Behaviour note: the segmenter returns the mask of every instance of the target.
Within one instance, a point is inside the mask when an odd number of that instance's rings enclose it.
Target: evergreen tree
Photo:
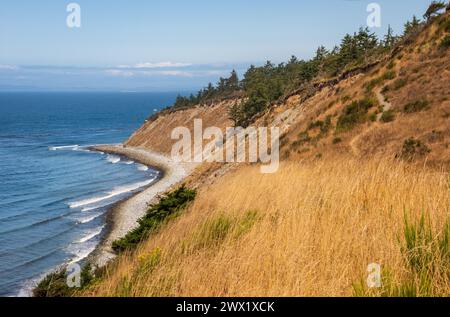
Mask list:
[[[239,83],[239,79],[236,71],[234,70],[232,70],[231,74],[228,80],[227,86],[227,90],[231,91],[238,90],[240,87]]]
[[[385,47],[390,48],[394,46],[397,40],[397,38],[394,34],[394,32],[391,26],[389,24],[387,33],[384,38],[384,43],[383,43]]]
[[[342,40],[341,42],[340,51],[340,66],[344,67],[346,65],[350,62],[358,58],[358,49],[357,44],[355,38],[350,35],[351,34],[346,34]]]
[[[412,21],[407,21],[404,26],[404,31],[403,36],[406,37],[416,32],[417,32],[418,29],[420,25],[420,20],[414,15],[412,19]]]
[[[323,62],[327,57],[329,54],[329,53],[324,46],[320,46],[316,51],[316,54],[314,58],[315,61]]]
[[[237,103],[235,103],[229,110],[229,116],[230,118],[233,122],[235,127],[239,126],[242,121],[243,118],[241,105]]]
[[[368,27],[364,28],[360,28],[360,29],[357,35],[355,35],[355,38],[357,45],[359,55],[363,54],[370,50],[374,48],[378,45],[378,40],[375,34],[376,33],[371,33]]]
[[[429,20],[433,17],[439,14],[440,11],[446,8],[446,6],[444,2],[433,1],[428,8],[423,17],[428,21]]]

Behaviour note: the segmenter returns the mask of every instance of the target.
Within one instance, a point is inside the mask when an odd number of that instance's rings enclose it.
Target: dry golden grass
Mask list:
[[[410,270],[402,253],[404,220],[405,213],[417,221],[424,212],[437,236],[443,235],[441,231],[449,217],[449,173],[412,169],[398,162],[386,161],[359,162],[342,158],[313,163],[285,162],[276,174],[262,175],[257,167],[244,167],[219,179],[214,185],[201,189],[193,205],[179,218],[173,221],[143,244],[135,253],[119,257],[116,263],[109,268],[104,278],[84,294],[91,296],[353,296],[353,283],[367,278],[367,268],[370,263],[378,263],[391,272],[392,284],[401,284],[409,275]],[[432,275],[434,295],[450,296],[450,289],[448,259],[444,258],[444,275]]]

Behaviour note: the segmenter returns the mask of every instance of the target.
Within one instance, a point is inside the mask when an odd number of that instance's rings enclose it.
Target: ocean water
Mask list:
[[[105,231],[105,213],[110,205],[153,183],[158,175],[156,170],[118,156],[88,151],[86,146],[98,144],[113,144],[123,142],[154,111],[172,103],[175,98],[175,94],[167,93],[0,93],[0,296],[26,295],[32,285],[48,272],[63,264],[82,260],[95,248]]]

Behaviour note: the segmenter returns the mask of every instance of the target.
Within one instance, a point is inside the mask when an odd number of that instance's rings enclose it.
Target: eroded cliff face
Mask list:
[[[233,123],[229,118],[228,111],[230,107],[240,100],[236,99],[234,100],[229,100],[216,103],[209,106],[199,106],[184,110],[181,110],[161,115],[154,120],[149,120],[126,141],[125,146],[139,147],[162,153],[163,154],[170,155],[172,147],[178,140],[171,140],[171,134],[173,130],[179,127],[188,127],[193,135],[194,123],[194,119],[201,119],[203,123],[203,129],[210,127],[217,127],[223,130],[228,127],[232,127]]]

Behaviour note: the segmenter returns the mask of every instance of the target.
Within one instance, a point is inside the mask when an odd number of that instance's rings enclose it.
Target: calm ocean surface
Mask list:
[[[176,94],[167,93],[0,93],[0,296],[26,295],[33,283],[48,272],[61,264],[84,259],[95,247],[104,233],[105,215],[108,206],[150,184],[158,176],[156,171],[126,159],[110,155],[87,151],[85,145],[121,143],[155,110],[172,104]]]

